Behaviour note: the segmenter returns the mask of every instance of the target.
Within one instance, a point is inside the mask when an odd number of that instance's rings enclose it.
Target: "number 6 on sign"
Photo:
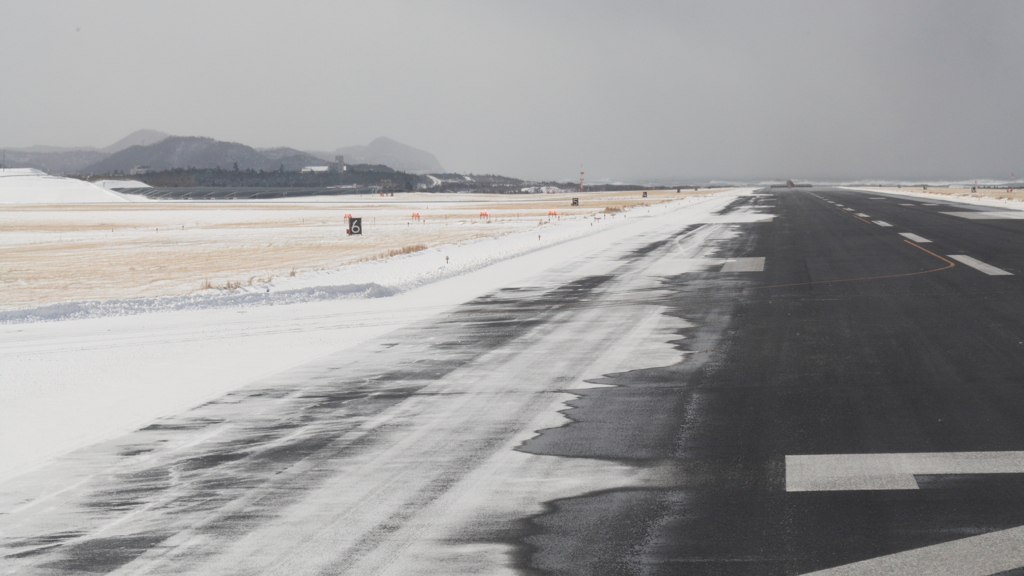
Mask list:
[[[349,218],[349,225],[347,231],[346,229],[347,234],[354,235],[362,235],[361,217],[357,218],[353,217],[354,218]]]

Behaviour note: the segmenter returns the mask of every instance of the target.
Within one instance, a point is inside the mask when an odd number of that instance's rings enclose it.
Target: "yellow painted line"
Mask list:
[[[889,275],[821,281],[754,287],[749,289],[777,288],[810,285],[873,280],[912,276],[936,272],[948,269],[954,267],[955,263],[924,248],[908,240],[903,240],[907,243],[945,262],[947,265],[942,267],[929,270],[908,273]]]
[[[909,240],[903,240],[907,243],[937,258],[947,263],[948,266],[936,270],[942,270],[954,267],[955,263],[922,247],[915,243]]]

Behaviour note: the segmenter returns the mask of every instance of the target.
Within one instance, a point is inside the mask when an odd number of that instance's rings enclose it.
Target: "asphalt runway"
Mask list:
[[[696,322],[694,340],[712,351],[705,361],[615,375],[605,381],[619,387],[588,391],[569,416],[583,424],[545,432],[539,444],[545,453],[625,459],[641,451],[647,460],[674,459],[683,471],[679,490],[609,492],[557,502],[553,513],[538,517],[536,566],[560,573],[589,574],[893,574],[1022,574],[1024,541],[1008,530],[1024,525],[1024,467],[984,461],[1019,458],[1024,442],[1024,223],[1018,219],[968,218],[977,208],[841,190],[769,190],[762,197],[775,206],[773,223],[753,225],[728,256],[765,256],[765,272],[744,283],[682,276],[675,280],[672,313]],[[577,530],[580,524],[597,527],[587,544],[594,560],[586,567],[565,566],[561,559],[576,542],[554,536]],[[914,467],[913,455],[957,452],[946,462]],[[993,275],[955,260],[962,255],[1010,274]],[[803,455],[867,455],[847,466],[841,457],[799,460]],[[878,454],[892,454],[909,466],[905,473]],[[717,332],[703,316],[731,319]],[[621,443],[608,438],[645,438],[652,442]],[[637,403],[645,403],[644,418],[632,417]]]
[[[568,263],[563,270],[507,288],[370,343],[268,379],[113,441],[85,449],[0,487],[0,573],[9,574],[772,574],[1024,574],[1024,221],[1015,212],[838,189],[768,189],[722,196],[714,217],[661,222],[599,258]]]

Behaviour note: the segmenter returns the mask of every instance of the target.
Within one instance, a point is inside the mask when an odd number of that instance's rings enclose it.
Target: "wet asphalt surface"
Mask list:
[[[766,270],[741,286],[726,278],[683,276],[671,279],[671,312],[697,324],[679,345],[701,353],[680,364],[610,375],[602,381],[617,387],[584,391],[568,415],[577,423],[545,432],[523,449],[549,454],[646,462],[676,461],[681,471],[679,489],[610,491],[551,503],[551,512],[533,518],[534,533],[523,540],[533,548],[526,564],[541,572],[563,574],[801,574],[1024,524],[1024,474],[920,476],[920,491],[785,492],[785,455],[1016,450],[1024,449],[1024,220],[969,220],[941,213],[975,208],[838,190],[765,190],[775,206],[773,223],[753,224],[727,256],[766,256]],[[990,276],[937,255],[966,254],[1015,275]],[[911,232],[928,239],[927,252],[907,243],[899,232]],[[727,326],[707,323],[705,318],[729,318]],[[842,210],[827,199],[855,210]]]
[[[86,449],[31,478],[47,494],[47,481],[72,468],[82,483],[46,499],[51,514],[5,513],[18,533],[0,531],[0,573],[64,574],[129,572],[144,559],[185,558],[197,562],[218,552],[203,542],[227,542],[252,533],[312,492],[323,489],[350,463],[386,441],[402,424],[370,428],[366,424],[414,400],[428,402],[453,392],[435,386],[498,352],[517,347],[579,312],[620,314],[624,305],[655,304],[688,324],[673,342],[685,361],[608,374],[589,381],[610,386],[575,390],[565,413],[572,423],[543,431],[515,447],[520,453],[617,463],[638,469],[672,470],[669,485],[613,488],[547,501],[541,514],[526,514],[466,538],[505,544],[515,568],[526,574],[800,574],[1024,524],[1024,474],[919,476],[920,491],[785,492],[785,455],[1024,450],[1024,220],[970,220],[941,213],[973,208],[832,189],[771,190],[737,198],[724,214],[755,208],[775,215],[775,221],[743,224],[730,239],[716,242],[717,258],[765,257],[764,272],[724,273],[712,268],[662,278],[656,291],[604,292],[642,263],[665,256],[703,225],[689,225],[627,253],[621,270],[576,279],[546,290],[507,289],[469,303],[441,319],[398,331],[365,347],[238,391],[108,443]],[[419,506],[425,507],[510,434],[500,430],[438,470]],[[993,277],[944,257],[963,253],[1014,274]],[[343,557],[292,573],[343,573]],[[393,531],[415,512],[406,505],[377,532]],[[912,246],[898,233],[910,231],[933,242]],[[557,373],[539,394],[557,390]],[[352,549],[370,548],[370,535]]]

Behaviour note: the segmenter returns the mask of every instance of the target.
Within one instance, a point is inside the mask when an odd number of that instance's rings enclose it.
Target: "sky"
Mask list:
[[[306,150],[332,150],[386,136],[435,154],[446,169],[466,173],[493,173],[531,179],[577,179],[581,164],[589,180],[707,180],[1008,179],[1024,171],[1024,1],[739,2],[561,0],[315,1],[3,1],[0,14],[0,146],[105,146],[140,128],[240,142],[256,147],[288,146]]]

